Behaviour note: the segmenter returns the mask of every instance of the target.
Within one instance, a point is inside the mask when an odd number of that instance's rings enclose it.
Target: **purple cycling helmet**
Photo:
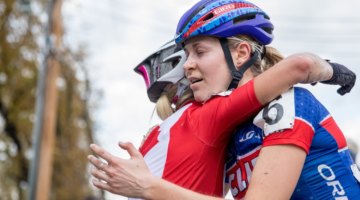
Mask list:
[[[186,40],[198,36],[211,36],[219,38],[225,55],[226,60],[233,76],[233,80],[228,89],[235,88],[242,77],[244,72],[262,56],[258,55],[265,52],[253,52],[251,59],[241,67],[239,72],[235,67],[231,57],[226,38],[228,37],[240,35],[245,35],[250,37],[257,41],[262,46],[270,44],[272,41],[274,36],[272,34],[274,27],[270,20],[269,16],[257,6],[247,1],[241,0],[201,0],[196,4],[182,16],[178,24],[176,32],[176,43],[183,45]]]
[[[182,16],[178,24],[176,32],[176,44],[181,43],[190,38],[197,36],[213,36],[223,38],[239,35],[246,35],[253,38],[262,45],[270,44],[273,39],[273,35],[272,32],[274,28],[273,24],[270,22],[269,17],[265,12],[255,5],[247,1],[241,0],[202,0],[195,5]]]
[[[177,47],[174,40],[168,42],[161,47],[146,58],[139,64],[134,68],[134,71],[141,75],[144,79],[147,89],[147,93],[149,98],[151,102],[156,102],[168,84],[177,84],[180,80],[183,84],[187,84],[187,81],[183,79],[184,77],[183,65],[186,60],[186,56],[183,50]]]

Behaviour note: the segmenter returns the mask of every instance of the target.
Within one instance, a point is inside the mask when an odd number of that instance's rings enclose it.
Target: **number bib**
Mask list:
[[[294,90],[293,88],[288,91],[284,93],[264,107],[258,114],[254,119],[253,123],[264,131],[265,137],[272,133],[281,131],[285,129],[292,129],[294,125],[295,117],[295,113]]]

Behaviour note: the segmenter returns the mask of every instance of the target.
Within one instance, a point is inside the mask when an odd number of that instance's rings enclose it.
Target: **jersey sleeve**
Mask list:
[[[254,87],[254,79],[244,85],[232,91],[231,94],[219,95],[216,96],[211,99],[202,106],[198,117],[199,123],[205,126],[204,131],[199,132],[201,138],[206,142],[215,145],[222,143],[227,142],[236,127],[243,123],[248,119],[252,117],[258,112],[259,112],[262,106],[258,100],[255,94]]]
[[[264,110],[271,109],[267,111],[270,113],[274,102],[266,107],[263,111],[261,117],[257,116],[257,119],[261,118],[263,122],[264,137],[263,146],[279,145],[284,144],[289,144],[297,146],[301,148],[308,153],[315,133],[315,129],[319,124],[321,120],[321,116],[324,116],[323,112],[327,112],[314,96],[307,90],[303,88],[295,88],[291,90],[290,95],[283,95],[281,101],[274,101],[282,110],[282,112],[278,112],[276,116],[269,117],[268,115],[264,114]],[[287,118],[288,122],[285,124],[281,124],[283,118]],[[290,102],[292,104],[285,104]],[[277,120],[271,120],[275,118]]]

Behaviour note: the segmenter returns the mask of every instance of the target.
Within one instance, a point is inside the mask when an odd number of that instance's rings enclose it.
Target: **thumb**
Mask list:
[[[132,158],[137,158],[142,157],[142,155],[134,146],[131,142],[119,142],[118,144],[120,148],[121,148],[127,151],[131,157]]]

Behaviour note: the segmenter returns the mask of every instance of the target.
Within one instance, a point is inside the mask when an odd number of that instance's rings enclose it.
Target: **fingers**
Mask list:
[[[107,164],[103,162],[99,159],[92,155],[89,155],[88,158],[89,162],[94,165],[94,168],[92,168],[91,173],[91,175],[99,180],[105,181],[105,183],[108,183],[109,181],[109,177],[107,173],[109,170],[110,169]],[[97,181],[100,182],[102,181]]]
[[[348,80],[352,80],[350,82],[346,84],[341,86],[337,91],[340,95],[345,95],[346,93],[350,93],[350,92],[354,86],[356,81],[356,77],[355,75],[350,79]]]
[[[337,91],[337,93],[343,96],[343,95],[347,93],[346,91],[345,93],[344,87],[340,87]]]
[[[110,191],[111,193],[112,189],[108,184],[107,184],[98,180],[93,178],[92,180],[92,184],[99,189],[102,190]]]
[[[108,183],[110,179],[110,178],[107,174],[102,171],[99,170],[95,168],[94,167],[91,171],[91,175],[97,179],[100,180],[105,181],[105,183]]]
[[[92,155],[90,155],[89,154],[88,159],[90,162],[92,164],[98,169],[105,172],[109,173],[109,170],[108,165],[99,159]]]
[[[142,156],[142,154],[136,149],[132,143],[128,142],[124,143],[125,142],[119,142],[118,145],[123,149],[127,151],[132,158],[141,158]]]
[[[91,144],[90,147],[93,152],[100,157],[105,160],[110,164],[114,162],[118,158],[114,156],[101,147],[95,144]]]
[[[353,85],[348,85],[340,87],[337,91],[340,95],[345,95],[345,94],[350,92],[353,87]]]

